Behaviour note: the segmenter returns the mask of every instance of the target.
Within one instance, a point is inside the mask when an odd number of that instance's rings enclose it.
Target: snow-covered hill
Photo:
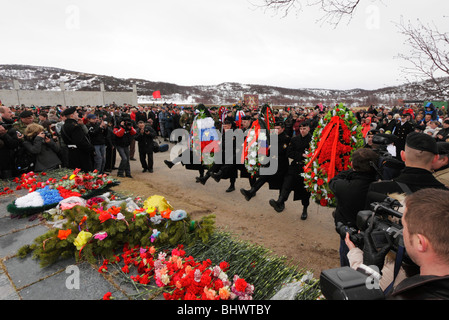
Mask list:
[[[124,79],[103,75],[90,74],[50,67],[46,67],[22,65],[0,65],[0,89],[13,89],[13,80],[19,80],[22,89],[31,90],[60,90],[60,83],[65,82],[66,90],[81,91],[100,91],[100,84],[103,83],[106,91],[132,91],[133,85],[137,85],[137,90],[139,103],[154,103],[152,93],[157,90],[161,91],[162,101],[180,104],[196,104],[200,103],[217,105],[238,103],[242,99],[244,94],[258,94],[260,103],[269,103],[273,105],[315,105],[319,103],[330,104],[342,102],[348,105],[395,105],[400,100],[428,100],[439,98],[424,92],[422,84],[405,84],[401,86],[384,88],[376,90],[365,90],[361,89],[345,90],[319,89],[295,89],[249,84],[229,83],[207,86],[181,86],[171,83],[157,82],[140,79]],[[449,79],[445,80],[449,83]]]

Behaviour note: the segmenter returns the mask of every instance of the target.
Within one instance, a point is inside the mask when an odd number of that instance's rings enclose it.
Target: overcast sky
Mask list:
[[[398,53],[408,51],[396,25],[400,19],[435,23],[443,31],[449,31],[449,0],[403,0],[363,1],[350,22],[344,21],[336,28],[315,22],[324,14],[316,8],[305,7],[302,11],[290,13],[287,17],[255,7],[260,0],[134,0],[127,1],[47,0],[20,0],[15,1],[2,1],[0,8],[1,51],[0,64],[21,64],[56,67],[89,73],[167,82],[183,85],[212,85],[228,82],[268,85],[290,88],[373,89],[404,83],[400,71],[405,62],[397,58]]]

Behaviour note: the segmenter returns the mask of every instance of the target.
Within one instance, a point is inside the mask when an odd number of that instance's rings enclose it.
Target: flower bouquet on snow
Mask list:
[[[80,169],[75,169],[71,175],[64,175],[61,179],[49,178],[45,181],[37,181],[34,173],[32,172],[23,175],[15,181],[18,184],[16,189],[28,189],[30,193],[16,199],[6,207],[9,212],[16,215],[30,215],[42,212],[49,209],[56,207],[61,200],[74,196],[89,198],[100,193],[111,187],[119,184],[119,181],[112,178],[106,174],[99,174],[95,169],[93,172],[85,173],[80,172]]]
[[[312,140],[308,151],[306,151],[307,161],[302,174],[307,190],[312,193],[312,198],[320,205],[326,207],[336,207],[336,201],[334,196],[329,188],[328,184],[331,179],[340,172],[346,170],[350,169],[351,158],[353,151],[364,146],[364,141],[361,129],[353,113],[341,104],[328,112],[325,117],[321,119],[313,134]]]
[[[198,113],[195,118],[192,124],[190,136],[190,147],[196,159],[200,160],[202,165],[212,165],[214,162],[214,153],[218,151],[220,138],[219,139],[218,131],[215,127],[215,122],[207,109],[204,105],[200,104],[196,109]]]
[[[274,117],[269,105],[264,105],[261,110],[260,118],[254,121],[250,129],[249,130],[244,142],[242,156],[242,161],[247,171],[252,177],[258,175],[261,167],[268,155],[269,143],[269,135],[270,129],[274,128]]]

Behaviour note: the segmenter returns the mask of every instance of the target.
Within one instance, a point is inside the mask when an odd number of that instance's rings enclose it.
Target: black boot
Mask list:
[[[307,208],[308,208],[306,205],[304,208],[303,206],[303,211],[301,216],[301,220],[306,220],[308,215]]]
[[[226,191],[227,193],[235,191],[235,187],[234,184],[231,184],[227,190]]]
[[[205,184],[209,178],[211,176],[209,172],[208,172],[203,176],[195,178],[197,179],[195,180],[203,185],[205,185]]]
[[[283,201],[276,201],[273,199],[272,198],[269,202],[270,205],[274,208],[276,212],[281,212],[285,209],[285,205]]]
[[[174,165],[174,163],[168,160],[164,160],[164,162],[168,167],[169,168],[171,169]]]
[[[222,172],[220,169],[219,171],[211,174],[213,179],[217,182],[219,182],[221,178],[222,174]]]
[[[251,198],[255,196],[255,193],[252,192],[253,189],[249,190],[246,190],[242,188],[241,190],[240,188],[240,191],[244,196],[247,201],[250,201]]]

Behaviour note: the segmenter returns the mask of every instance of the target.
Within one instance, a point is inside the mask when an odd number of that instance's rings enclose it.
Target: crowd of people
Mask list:
[[[159,144],[159,138],[167,141],[172,130],[179,128],[180,110],[171,106],[143,107],[121,106],[113,105],[93,107],[89,106],[69,107],[56,106],[38,107],[14,107],[0,106],[0,179],[8,179],[29,171],[41,172],[61,168],[79,168],[86,172],[96,170],[101,173],[110,173],[116,169],[118,177],[132,177],[130,167],[130,161],[136,161],[138,156],[144,172],[153,172],[153,152]],[[120,158],[116,168],[117,154]]]
[[[179,137],[173,138],[171,133],[178,128],[190,132],[196,113],[202,108],[214,121],[215,128],[222,133],[220,143],[224,145],[227,131],[237,129],[247,133],[256,119],[264,116],[260,107],[234,106],[230,107],[178,106],[171,104],[152,106],[112,106],[81,107],[0,107],[0,179],[8,179],[30,170],[41,172],[62,167],[107,173],[117,170],[117,177],[132,177],[130,161],[136,161],[137,152],[143,172],[153,173],[153,153],[157,151],[160,139],[170,143],[179,143]],[[432,248],[436,246],[448,247],[447,232],[441,234],[442,239],[426,233],[438,230],[436,221],[429,222],[421,229],[415,225],[418,213],[410,205],[426,199],[431,191],[434,199],[424,211],[440,210],[439,220],[448,221],[449,207],[440,207],[449,197],[449,118],[444,108],[438,109],[430,104],[396,107],[373,107],[353,109],[366,143],[364,147],[354,151],[350,170],[338,173],[328,184],[338,201],[333,214],[336,225],[357,229],[357,212],[368,209],[371,203],[388,199],[393,194],[406,194],[407,221],[403,215],[405,245],[416,265],[428,271],[429,263],[449,266],[449,250]],[[253,176],[236,157],[237,150],[242,147],[233,142],[233,150],[223,156],[228,160],[209,166],[198,163],[183,163],[184,155],[163,161],[170,168],[179,163],[199,172],[196,182],[205,185],[211,176],[215,181],[230,180],[230,185],[226,192],[234,192],[237,177],[248,179],[249,189],[241,188],[240,193],[249,202],[266,183],[273,190],[278,190],[278,198],[269,200],[269,205],[277,212],[282,212],[291,192],[295,201],[301,201],[301,220],[307,220],[311,194],[305,188],[302,172],[306,159],[305,154],[310,146],[313,133],[320,120],[333,107],[320,105],[311,108],[297,107],[273,109],[274,131],[278,137],[277,170],[274,174]],[[359,249],[346,234],[340,241],[340,266],[358,267],[371,263],[383,270],[388,250]],[[428,284],[448,288],[448,274],[433,274],[436,278],[426,283],[429,274],[420,272],[412,282],[414,293],[419,296],[420,288],[427,293]],[[392,292],[398,296],[408,295],[409,291],[403,289]],[[448,289],[435,296],[449,298]],[[426,247],[417,247],[418,238]],[[413,275],[404,273],[404,278],[409,279]],[[393,280],[400,279],[395,272]]]

